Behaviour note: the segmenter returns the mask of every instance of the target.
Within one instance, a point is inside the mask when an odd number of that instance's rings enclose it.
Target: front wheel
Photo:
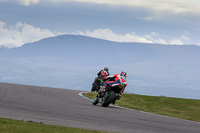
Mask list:
[[[100,102],[99,101],[98,99],[99,99],[97,95],[93,101],[93,105],[96,105]]]
[[[92,84],[92,90],[90,91],[97,91],[98,90],[97,87],[98,87],[98,83],[97,82],[94,82],[93,86]]]
[[[110,103],[114,102],[116,95],[117,94],[113,91],[109,92],[107,97],[102,101],[102,105],[103,107],[107,107]]]

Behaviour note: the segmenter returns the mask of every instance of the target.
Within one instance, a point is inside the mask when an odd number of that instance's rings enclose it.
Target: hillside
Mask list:
[[[132,63],[148,59],[154,54],[154,50],[145,44],[141,45],[137,44],[132,45],[127,43],[122,45],[121,43],[112,42],[103,40],[80,36],[66,35],[61,35],[63,36],[54,37],[41,40],[37,42],[26,44],[22,47],[5,50],[1,56],[2,57],[9,58],[22,59],[27,58],[31,59],[31,63],[34,62],[41,64],[53,64],[58,63],[61,65],[71,65],[88,66],[92,66],[108,64],[112,65],[119,64],[129,64],[131,60]],[[140,53],[142,50],[143,54]],[[125,56],[126,58],[122,57]]]
[[[97,72],[105,66],[109,66],[111,74],[119,73],[122,69],[128,72],[128,86],[126,91],[134,93],[152,95],[161,95],[177,97],[194,98],[200,98],[200,84],[198,79],[200,79],[200,47],[191,45],[183,46],[174,45],[176,46],[154,44],[132,43],[121,43],[81,36],[71,35],[64,35],[45,39],[44,39],[37,42],[26,44],[21,47],[12,49],[0,48],[0,82],[8,82],[56,87],[67,88],[81,89],[89,91],[94,78]]]

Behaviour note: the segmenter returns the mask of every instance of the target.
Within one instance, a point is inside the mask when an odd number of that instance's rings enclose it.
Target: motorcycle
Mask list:
[[[105,92],[103,92],[99,94],[97,94],[97,95],[93,101],[93,105],[98,105],[96,104],[101,103],[103,107],[107,107],[108,106],[112,103],[115,104],[115,101],[120,99],[121,97],[121,95],[120,95],[124,90],[124,86],[122,84],[118,83],[114,84],[110,86],[108,86],[105,88]]]
[[[96,77],[92,85],[92,86],[91,92],[95,92],[96,91],[97,93],[103,84],[103,82],[102,78],[98,77]]]

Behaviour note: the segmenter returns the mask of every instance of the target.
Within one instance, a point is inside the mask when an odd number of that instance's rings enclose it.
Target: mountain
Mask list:
[[[200,75],[200,47],[193,45],[164,45],[156,44],[134,43],[122,43],[75,35],[63,35],[55,37],[47,38],[33,43],[29,43],[17,48],[8,49],[4,48],[0,48],[0,82],[8,82],[56,87],[77,89],[90,90],[93,80],[96,75],[104,66],[109,66],[111,74],[116,74],[123,70],[127,71],[128,75],[128,85],[126,91],[134,93],[153,95],[162,95],[175,97],[196,98],[200,98],[200,81],[199,83]]]
[[[109,64],[125,64],[130,62],[130,60],[133,62],[144,60],[152,56],[153,52],[146,44],[141,45],[137,44],[133,45],[129,44],[125,44],[121,45],[121,43],[112,42],[103,40],[80,36],[66,35],[44,39],[34,43],[26,44],[24,46],[17,48],[6,50],[4,50],[3,54],[0,54],[2,58],[14,58],[21,59],[28,58],[38,63],[47,64],[51,63],[56,64],[53,62],[59,63],[60,66],[66,63],[69,65],[90,66],[93,65],[104,65],[104,63]],[[141,50],[143,50],[144,54],[140,55]],[[126,58],[122,57],[126,55]]]

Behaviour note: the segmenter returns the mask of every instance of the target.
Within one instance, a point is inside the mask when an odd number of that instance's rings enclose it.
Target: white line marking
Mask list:
[[[200,124],[200,122],[192,121],[178,118],[167,116],[156,114],[151,113],[138,110],[136,110],[132,109],[119,106],[115,105],[110,105],[118,108],[129,110],[132,111],[139,111],[139,112],[151,115],[159,116],[162,117],[176,119],[181,120],[194,123]],[[84,96],[83,94],[86,93],[90,93],[88,92],[80,92],[79,95],[80,96],[89,100],[93,101],[93,100],[89,98]]]
[[[85,93],[89,93],[87,92],[80,92],[79,95],[80,96],[92,101],[93,100],[89,98],[84,96],[83,94]]]

